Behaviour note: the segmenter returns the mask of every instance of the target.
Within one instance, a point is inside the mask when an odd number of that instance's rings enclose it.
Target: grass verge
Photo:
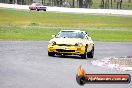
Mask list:
[[[44,12],[28,11],[18,10],[6,9],[0,8],[0,40],[49,40],[51,37],[51,35],[55,34],[61,30],[66,28],[73,29],[79,28],[88,32],[95,41],[104,41],[123,42],[132,42],[132,17],[116,16],[106,16],[96,15],[80,14],[62,13]]]

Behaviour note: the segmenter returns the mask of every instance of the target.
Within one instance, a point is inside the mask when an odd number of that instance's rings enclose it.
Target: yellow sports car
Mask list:
[[[82,59],[91,58],[93,58],[94,54],[94,43],[88,33],[84,31],[76,30],[62,30],[56,35],[52,35],[53,39],[50,40],[48,46],[48,55],[50,56],[54,56],[55,54],[58,55],[77,55],[81,56]]]

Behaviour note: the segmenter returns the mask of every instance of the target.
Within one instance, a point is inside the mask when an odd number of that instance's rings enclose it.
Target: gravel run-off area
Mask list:
[[[129,71],[132,71],[132,56],[126,56],[124,57],[111,57],[97,60],[92,61],[91,63],[94,65],[100,66],[103,67],[107,67],[113,69],[114,68],[120,70],[127,71],[125,70]]]

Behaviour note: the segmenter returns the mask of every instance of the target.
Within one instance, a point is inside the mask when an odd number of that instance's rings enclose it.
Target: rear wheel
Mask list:
[[[86,53],[88,54],[88,56],[87,54],[88,58],[93,58],[94,56],[94,45],[91,51],[91,52]]]
[[[54,56],[56,54],[53,52],[48,52],[48,56]]]

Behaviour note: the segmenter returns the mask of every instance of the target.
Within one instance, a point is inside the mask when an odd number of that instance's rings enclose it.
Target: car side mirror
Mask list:
[[[52,35],[52,38],[56,37],[56,35]]]

